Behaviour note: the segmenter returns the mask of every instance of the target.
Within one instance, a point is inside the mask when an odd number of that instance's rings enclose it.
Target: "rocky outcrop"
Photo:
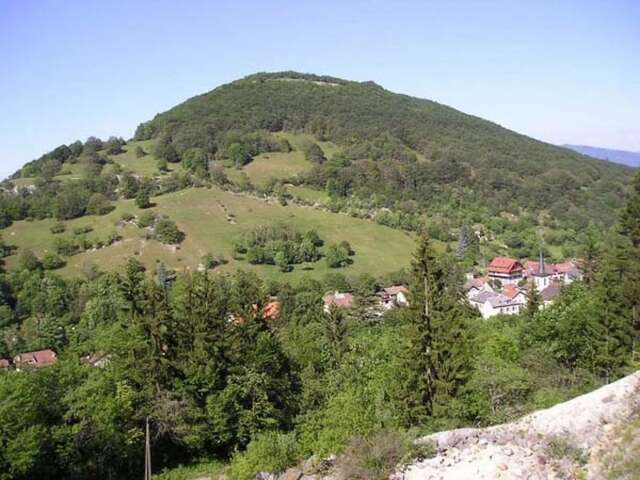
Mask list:
[[[594,480],[627,479],[632,480],[640,478],[635,465],[640,466],[640,371],[592,392],[544,410],[537,411],[514,422],[485,428],[467,428],[441,432],[418,439],[416,443],[432,444],[436,452],[433,457],[412,463],[391,475],[390,480],[508,480],[590,479]],[[256,478],[262,480],[334,480],[343,476],[336,473],[336,457],[322,460],[311,457],[300,468],[292,468],[281,474],[260,473]],[[611,460],[629,462],[629,466],[611,468]],[[622,455],[611,455],[613,451]]]
[[[401,480],[536,479],[586,478],[597,480],[605,477],[600,460],[617,428],[629,421],[632,416],[640,414],[638,399],[640,395],[640,371],[592,392],[548,409],[535,412],[515,422],[482,429],[462,429],[437,433],[417,440],[435,445],[437,453],[434,457],[413,464],[392,476],[396,480]]]

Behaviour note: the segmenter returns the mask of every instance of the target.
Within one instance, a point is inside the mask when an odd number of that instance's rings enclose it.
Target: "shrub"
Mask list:
[[[137,158],[141,158],[147,155],[147,154],[144,149],[140,146],[137,146],[135,150],[135,157]]]
[[[215,256],[210,253],[207,253],[202,257],[201,262],[204,268],[208,270],[216,268],[216,267],[227,263],[226,259],[221,255]]]
[[[105,242],[103,243],[108,246],[113,244],[118,241],[122,238],[117,231],[112,231],[107,237]],[[98,243],[95,245],[98,246]]]
[[[336,466],[339,480],[383,480],[388,478],[410,449],[411,443],[406,437],[396,432],[380,432],[364,437],[356,437],[352,439],[345,451],[339,458]]]
[[[297,443],[293,433],[264,432],[257,435],[248,445],[244,452],[234,454],[229,470],[230,478],[234,480],[249,480],[255,478],[256,474],[260,472],[281,472],[295,463],[298,457],[298,452]]]
[[[39,269],[41,265],[39,260],[32,250],[28,249],[25,249],[21,251],[19,258],[19,262],[20,268],[27,270],[32,271]]]
[[[52,270],[60,268],[64,266],[66,262],[58,255],[54,253],[48,253],[44,255],[42,261],[42,265],[45,270]]]
[[[164,217],[158,221],[155,227],[155,235],[158,240],[163,243],[168,244],[176,244],[181,242],[184,236],[184,235],[178,228],[174,221],[168,218]]]
[[[85,225],[83,226],[75,227],[73,230],[74,235],[81,235],[92,232],[93,231],[93,227],[89,225]]]
[[[87,214],[92,215],[103,215],[111,211],[113,208],[109,200],[104,194],[98,193],[94,193],[89,199],[86,210]]]
[[[59,237],[54,240],[54,250],[59,254],[65,256],[71,256],[75,254],[79,250],[79,246],[73,239]]]
[[[50,229],[50,230],[52,234],[56,234],[63,233],[66,229],[66,225],[62,222],[57,222],[57,223],[53,225]]]
[[[331,268],[341,268],[347,266],[351,262],[349,258],[349,252],[344,246],[340,245],[330,245],[326,252],[325,258],[327,265]]]
[[[135,218],[136,217],[132,214],[128,212],[123,212],[120,218],[121,221],[125,222],[129,222],[134,220]]]
[[[137,223],[138,227],[143,228],[149,227],[154,225],[157,218],[156,212],[150,211],[144,211],[139,217]]]

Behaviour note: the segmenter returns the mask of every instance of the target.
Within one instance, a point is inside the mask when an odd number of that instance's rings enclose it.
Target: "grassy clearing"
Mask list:
[[[273,152],[262,154],[257,156],[247,165],[240,169],[234,167],[230,167],[225,169],[228,176],[231,180],[237,181],[242,171],[246,173],[253,184],[259,186],[264,186],[272,179],[282,179],[305,173],[311,169],[312,164],[306,160],[300,146],[306,141],[311,141],[317,143],[322,149],[328,158],[338,151],[338,147],[334,144],[330,142],[319,142],[312,136],[307,134],[279,132],[274,134],[275,137],[287,139],[294,149],[290,153],[279,152]]]
[[[305,158],[301,151],[293,151],[288,153],[278,152],[273,152],[262,154],[257,156],[248,164],[240,170],[234,167],[225,169],[229,178],[233,180],[238,180],[241,171],[245,172],[253,184],[259,186],[264,186],[273,178],[279,179],[288,178],[306,172],[311,168],[311,164]]]
[[[306,141],[310,141],[318,144],[323,151],[326,157],[330,158],[339,151],[339,147],[331,142],[317,140],[314,136],[302,133],[280,132],[273,134],[276,136],[288,140],[295,150],[301,150],[302,143]]]
[[[152,177],[160,174],[157,165],[158,160],[153,154],[153,148],[155,144],[155,140],[148,140],[144,141],[130,141],[123,148],[126,152],[112,157],[113,161],[119,164],[123,169],[142,176]],[[169,171],[183,171],[182,163],[168,164]],[[139,145],[148,154],[142,157],[137,158],[134,152]]]
[[[317,203],[321,204],[325,204],[329,200],[329,196],[326,192],[321,190],[317,190],[307,187],[291,185],[287,187],[288,192],[295,197],[298,197],[305,201]]]
[[[118,228],[123,240],[111,246],[94,251],[88,251],[68,258],[68,264],[60,272],[65,275],[79,275],[85,263],[93,263],[105,270],[117,269],[123,265],[133,254],[151,268],[158,259],[176,270],[196,269],[204,253],[222,255],[230,261],[221,270],[232,271],[239,268],[255,271],[265,278],[283,278],[295,282],[305,275],[318,277],[330,272],[341,272],[347,275],[366,273],[380,275],[408,266],[414,247],[414,239],[408,234],[367,221],[311,208],[278,205],[212,188],[208,189],[188,189],[153,199],[158,204],[152,209],[173,219],[187,236],[177,251],[156,241],[142,238],[143,231],[132,225]],[[278,221],[289,223],[302,230],[315,229],[328,244],[347,240],[356,252],[353,264],[343,269],[330,269],[322,260],[312,264],[296,265],[292,272],[283,274],[273,265],[251,265],[244,261],[232,259],[233,240],[238,234],[259,225]],[[4,238],[9,243],[32,249],[39,255],[51,250],[54,236],[49,229],[56,221],[48,220],[17,222],[4,231]],[[94,228],[88,238],[104,238],[116,228],[115,224],[123,212],[141,213],[130,199],[116,202],[116,209],[107,215],[86,217],[67,222],[67,232],[60,235],[70,235],[73,228],[88,224]],[[7,258],[8,267],[15,265],[17,256]]]

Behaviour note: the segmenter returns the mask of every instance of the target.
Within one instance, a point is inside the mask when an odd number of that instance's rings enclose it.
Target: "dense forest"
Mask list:
[[[421,237],[410,269],[387,279],[360,278],[352,283],[337,273],[320,282],[309,280],[295,286],[279,282],[265,283],[252,274],[213,275],[208,272],[170,275],[160,267],[153,273],[132,258],[122,273],[96,273],[92,279],[65,280],[38,267],[2,273],[0,357],[30,350],[49,348],[58,352],[59,361],[47,368],[0,372],[0,479],[89,478],[136,478],[142,470],[145,419],[150,417],[155,470],[200,459],[230,460],[229,476],[235,479],[251,479],[257,471],[282,469],[313,453],[324,456],[346,450],[357,459],[361,437],[388,444],[407,436],[447,427],[498,423],[535,408],[545,407],[623,375],[638,366],[637,347],[640,336],[640,174],[629,199],[605,244],[595,245],[585,264],[585,279],[566,288],[553,306],[540,310],[533,295],[526,313],[482,321],[462,296],[459,264],[453,255],[436,255],[426,234]],[[406,282],[410,289],[410,305],[374,319],[364,313],[378,282]],[[334,289],[354,291],[357,301],[355,308],[322,310],[321,295]],[[276,295],[282,305],[278,316],[265,315],[265,306]]]

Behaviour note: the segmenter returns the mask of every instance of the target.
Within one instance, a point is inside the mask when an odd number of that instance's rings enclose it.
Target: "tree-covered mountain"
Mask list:
[[[634,167],[640,166],[640,153],[628,151],[581,145],[573,145],[565,144],[563,147],[573,150],[584,155],[587,155],[591,157]]]
[[[311,185],[328,190],[336,196],[369,198],[375,193],[378,204],[391,207],[414,201],[432,211],[443,204],[483,206],[493,214],[506,210],[516,214],[521,208],[536,214],[548,210],[556,220],[580,225],[592,220],[609,223],[613,210],[621,205],[624,189],[632,173],[631,169],[597,160],[515,133],[496,124],[431,101],[390,92],[372,82],[355,82],[329,77],[287,72],[252,75],[192,98],[138,127],[135,137],[139,140],[157,138],[171,145],[179,155],[196,146],[216,157],[228,156],[230,146],[242,142],[242,135],[260,130],[308,132],[319,139],[332,141],[342,148],[329,162],[319,162],[305,181]]]

